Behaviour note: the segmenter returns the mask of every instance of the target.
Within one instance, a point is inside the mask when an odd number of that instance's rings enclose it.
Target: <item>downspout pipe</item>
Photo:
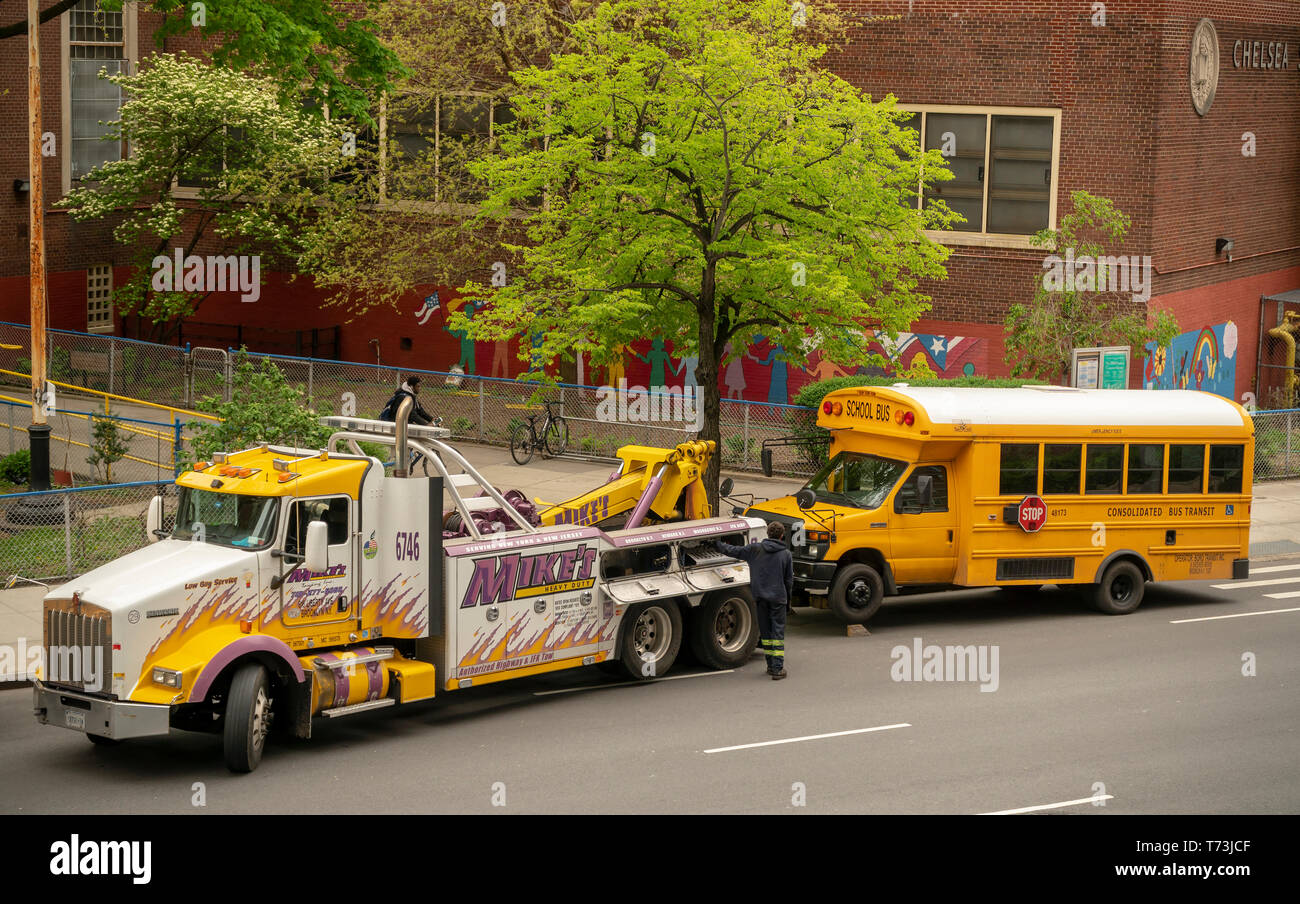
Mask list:
[[[1286,389],[1288,398],[1287,405],[1289,407],[1295,404],[1295,389],[1297,378],[1295,371],[1296,359],[1296,347],[1295,338],[1289,328],[1289,323],[1272,328],[1268,331],[1268,335],[1283,340],[1287,345],[1287,363]]]

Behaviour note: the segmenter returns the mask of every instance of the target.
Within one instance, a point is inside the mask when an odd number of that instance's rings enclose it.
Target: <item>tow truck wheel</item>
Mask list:
[[[239,669],[232,680],[224,717],[224,753],[226,764],[231,771],[241,773],[251,772],[259,766],[272,719],[272,700],[266,668],[256,663],[247,663]]]
[[[1113,564],[1107,569],[1100,583],[1092,586],[1092,602],[1095,608],[1106,614],[1119,615],[1131,613],[1138,608],[1144,595],[1145,579],[1140,569],[1132,561],[1120,561]]]
[[[848,565],[840,569],[836,575],[829,594],[829,607],[838,618],[847,624],[864,624],[876,614],[883,602],[884,584],[880,575],[872,566],[858,563]]]
[[[661,677],[667,673],[674,663],[681,646],[683,627],[681,614],[675,602],[666,601],[643,604],[626,613],[620,641],[620,661],[627,676],[635,680],[643,680]]]
[[[747,588],[736,588],[713,592],[705,597],[698,609],[693,612],[689,629],[691,651],[701,663],[715,670],[729,669],[745,664],[757,644],[758,636],[756,604]]]

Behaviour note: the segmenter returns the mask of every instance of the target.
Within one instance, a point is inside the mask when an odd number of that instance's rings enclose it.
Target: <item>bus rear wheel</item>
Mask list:
[[[1105,614],[1118,615],[1129,614],[1138,608],[1144,596],[1145,582],[1143,573],[1134,562],[1125,560],[1112,564],[1105,572],[1100,583],[1092,586],[1092,603],[1094,607]]]
[[[838,618],[847,624],[864,624],[876,614],[883,602],[884,586],[882,577],[872,566],[864,564],[850,564],[840,569],[833,581],[829,596],[829,607]]]

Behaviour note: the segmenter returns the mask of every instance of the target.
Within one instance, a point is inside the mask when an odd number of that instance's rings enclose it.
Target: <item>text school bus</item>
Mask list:
[[[887,595],[918,585],[979,586],[1085,585],[1095,607],[1111,615],[1133,612],[1142,600],[1145,581],[1247,577],[1254,424],[1241,406],[1218,396],[1194,391],[1089,390],[1044,386],[1013,389],[913,388],[898,383],[893,387],[858,387],[826,395],[817,422],[830,431],[829,460],[798,494],[752,506],[746,514],[786,523],[795,538],[802,522],[804,543],[794,545],[795,604],[829,608],[848,624],[868,621]],[[770,473],[771,451],[764,449],[764,468]]]

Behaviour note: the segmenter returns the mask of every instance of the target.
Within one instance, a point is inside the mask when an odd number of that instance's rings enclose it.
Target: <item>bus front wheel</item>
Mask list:
[[[847,624],[864,624],[876,614],[883,602],[884,588],[883,580],[878,571],[868,564],[849,564],[839,570],[833,582],[829,596],[829,607],[838,618]]]
[[[1114,563],[1105,572],[1100,583],[1092,586],[1092,601],[1095,608],[1106,614],[1119,615],[1131,613],[1138,608],[1144,595],[1145,583],[1144,575],[1137,565],[1127,560]]]

